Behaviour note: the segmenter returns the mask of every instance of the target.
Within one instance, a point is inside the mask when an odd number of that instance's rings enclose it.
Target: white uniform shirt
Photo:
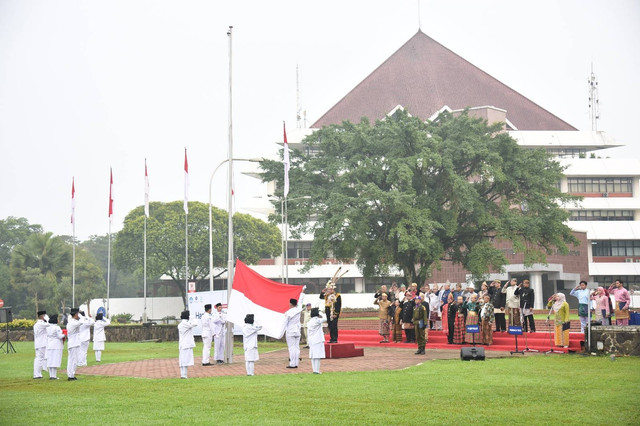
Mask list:
[[[259,359],[258,348],[258,332],[263,327],[250,324],[244,324],[242,331],[243,333],[243,347],[245,354],[245,361],[256,361]]]
[[[41,348],[45,348],[47,345],[47,331],[49,324],[42,319],[38,319],[33,327],[34,333],[34,345],[36,349]]]
[[[179,350],[194,348],[195,346],[195,341],[193,335],[193,328],[197,327],[197,323],[188,321],[190,320],[183,319],[178,326],[179,338]]]
[[[91,318],[81,316],[81,318],[84,318],[84,322],[82,324],[80,328],[80,341],[82,342],[86,342],[90,341],[91,336],[90,329],[92,325],[94,325],[95,321]]]
[[[428,296],[429,300],[429,308],[430,312],[435,312],[439,310],[440,306],[440,299],[438,295],[434,293],[430,293]]]
[[[81,345],[80,330],[82,324],[86,322],[86,319],[83,317],[81,315],[78,320],[70,316],[67,325],[67,333],[68,343],[67,347],[70,348],[78,347]]]
[[[309,345],[320,343],[324,343],[323,322],[327,322],[325,317],[322,316],[318,317],[312,317],[308,324],[308,341]]]
[[[203,338],[205,337],[209,337],[209,338],[214,334],[213,331],[214,326],[212,321],[213,317],[211,313],[205,312],[202,316],[201,318],[202,330],[201,334]]]
[[[106,326],[110,325],[110,320],[108,319],[103,319],[101,320],[95,321],[94,325],[94,329],[93,342],[101,342],[106,341],[105,328]]]
[[[216,311],[212,313],[212,318],[213,328],[212,332],[214,336],[220,337],[224,334],[226,321],[226,317],[223,313]]]
[[[301,336],[300,328],[301,330],[300,316],[302,309],[297,306],[292,308],[291,308],[285,312],[285,331],[288,336]]]
[[[62,350],[64,347],[64,335],[60,327],[56,324],[50,324],[47,330],[47,350]]]

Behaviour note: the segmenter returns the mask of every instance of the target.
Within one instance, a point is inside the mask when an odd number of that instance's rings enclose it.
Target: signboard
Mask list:
[[[196,282],[189,282],[188,285],[188,293],[195,293],[196,291]]]
[[[202,327],[200,321],[201,318],[204,313],[204,304],[212,304],[212,312],[215,312],[215,306],[217,303],[221,303],[223,308],[222,312],[226,315],[227,311],[227,290],[219,290],[217,291],[196,292],[188,294],[188,308],[190,312],[190,317],[198,320],[198,326],[193,329],[193,334],[199,336],[202,334]],[[234,335],[242,334],[242,326],[245,324],[234,325]]]
[[[3,299],[0,299],[0,307],[1,309],[4,305],[4,303]]]
[[[466,325],[466,332],[469,333],[480,333],[480,329],[479,325]]]
[[[509,326],[508,329],[508,334],[515,335],[521,335],[523,334],[522,327],[520,326]]]

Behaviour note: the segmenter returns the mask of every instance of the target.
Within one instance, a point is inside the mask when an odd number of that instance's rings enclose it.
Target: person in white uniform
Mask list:
[[[46,352],[47,340],[48,318],[45,311],[38,311],[37,316],[38,318],[33,326],[34,338],[35,354],[33,372],[33,379],[42,379],[42,371],[46,371]]]
[[[211,304],[205,304],[204,307],[205,312],[201,318],[202,329],[201,334],[203,344],[202,361],[202,366],[211,366],[210,360],[211,352],[211,346],[213,337],[212,306]]]
[[[73,308],[70,313],[70,317],[67,324],[67,334],[68,342],[67,347],[68,351],[67,370],[68,381],[77,380],[75,376],[76,369],[78,364],[78,360],[80,356],[81,346],[80,330],[81,326],[87,322],[86,318],[80,316],[78,308]]]
[[[87,366],[87,357],[89,345],[91,338],[91,326],[93,326],[95,322],[92,318],[86,316],[84,311],[80,311],[79,313],[84,320],[80,328],[80,349],[78,362],[78,366]]]
[[[323,324],[327,319],[320,315],[319,308],[313,308],[311,311],[311,318],[308,324],[309,357],[311,359],[313,374],[320,374],[320,360],[325,357],[325,339],[323,329]]]
[[[247,375],[252,377],[254,374],[254,365],[255,361],[259,360],[258,347],[258,332],[262,327],[254,324],[254,314],[247,314],[245,318],[245,324],[242,330],[243,334],[243,346],[245,357],[245,363]]]
[[[104,317],[102,313],[98,313],[94,324],[93,345],[93,349],[95,354],[95,358],[96,362],[101,362],[101,352],[104,351],[106,338],[105,331],[105,327],[110,325],[110,320]]]
[[[193,350],[195,346],[195,341],[193,335],[193,328],[197,327],[197,323],[194,321],[190,321],[190,312],[188,310],[181,312],[181,321],[178,326],[179,338],[179,364],[181,372],[181,379],[187,379],[187,368],[194,365],[194,359]]]
[[[65,336],[58,324],[58,314],[53,314],[49,320],[49,325],[47,329],[47,344],[46,348],[47,356],[46,355],[47,367],[49,372],[50,380],[58,380],[57,375],[57,369],[61,366],[61,362],[63,353]]]
[[[224,364],[225,333],[226,317],[222,311],[222,304],[218,302],[215,306],[216,310],[212,315],[213,331],[214,342],[215,348],[215,357],[216,363],[220,364]]]
[[[289,352],[289,365],[285,368],[298,368],[300,357],[300,346],[299,348],[301,333],[301,324],[300,319],[301,313],[301,309],[298,305],[298,300],[291,298],[290,301],[290,309],[285,312],[285,326],[286,340]]]
[[[312,307],[311,303],[307,303],[306,305],[306,309],[303,310],[302,315],[302,333],[304,337],[304,340],[305,344],[304,348],[308,349],[309,348],[308,341],[308,323],[311,317],[310,314]]]

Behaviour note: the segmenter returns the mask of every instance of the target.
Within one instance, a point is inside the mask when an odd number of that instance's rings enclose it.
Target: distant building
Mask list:
[[[632,288],[640,288],[640,159],[602,159],[604,149],[621,146],[603,131],[580,131],[446,48],[422,32],[418,32],[313,124],[311,129],[297,129],[289,134],[289,146],[305,150],[302,139],[316,129],[347,120],[358,123],[363,116],[373,120],[383,118],[400,108],[407,109],[410,114],[425,119],[432,119],[445,109],[456,114],[469,107],[469,114],[484,118],[490,123],[504,122],[506,131],[524,147],[543,147],[567,166],[566,177],[559,183],[561,191],[584,196],[584,201],[578,206],[564,206],[573,213],[569,224],[581,244],[570,248],[568,255],[551,254],[546,265],[524,266],[522,255],[514,254],[509,243],[498,243],[510,261],[505,274],[492,274],[490,279],[528,278],[536,291],[536,308],[541,308],[551,294],[558,291],[569,292],[581,279],[607,286],[615,279],[621,278]],[[308,285],[307,293],[318,292],[337,269],[334,260],[327,259],[326,265],[315,267],[307,274],[299,273],[313,243],[310,239],[288,241],[289,283]],[[340,292],[372,292],[381,284],[388,284],[399,278],[387,276],[367,281],[360,275],[355,265],[348,265],[349,272],[339,283]],[[459,282],[468,280],[468,273],[457,265],[444,263],[441,270],[434,270],[429,282]],[[263,259],[255,269],[260,273],[275,280],[281,280],[282,259]],[[567,299],[573,307],[578,303],[573,297]]]

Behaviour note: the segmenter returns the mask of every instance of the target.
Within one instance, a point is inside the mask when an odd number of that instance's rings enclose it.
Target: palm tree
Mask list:
[[[11,280],[14,285],[25,285],[29,294],[34,300],[36,311],[38,310],[39,301],[48,293],[53,292],[53,285],[61,280],[64,273],[70,269],[71,253],[70,247],[60,238],[49,232],[42,234],[31,234],[25,243],[14,248],[11,258]]]

